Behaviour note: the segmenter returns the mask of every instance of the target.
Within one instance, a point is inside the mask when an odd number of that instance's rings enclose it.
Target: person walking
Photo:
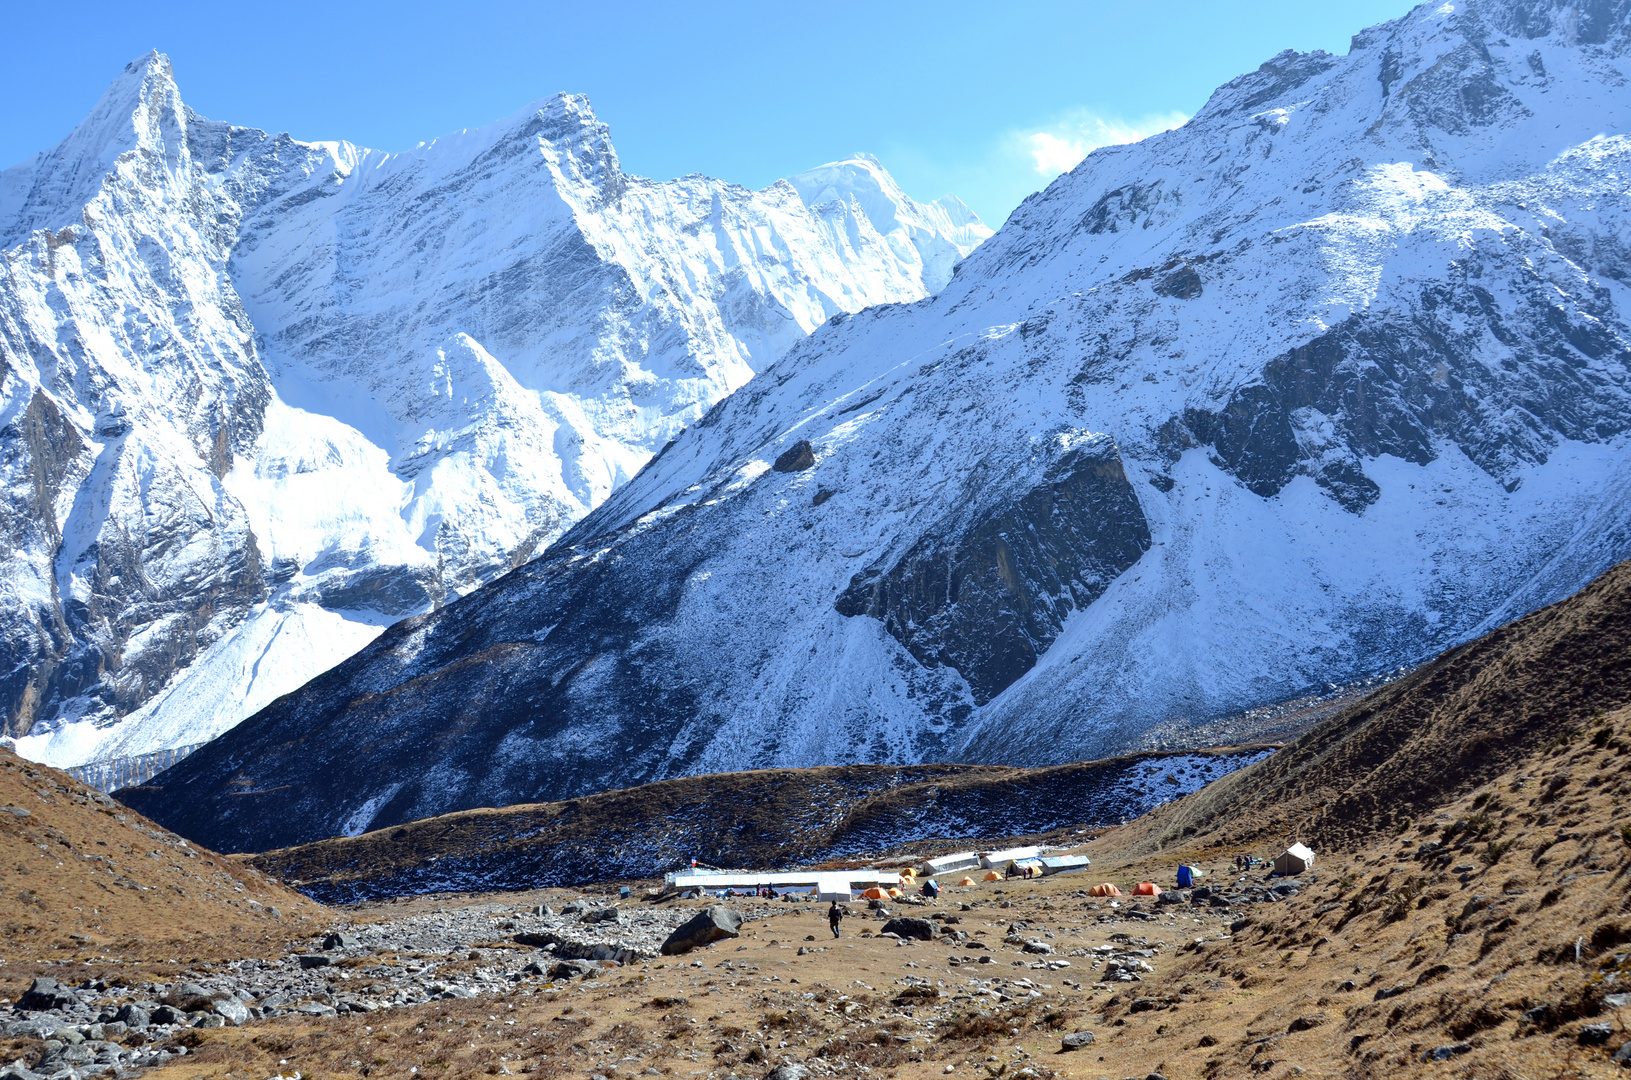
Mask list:
[[[845,915],[845,911],[838,901],[834,900],[829,907],[828,918],[831,930],[835,939],[840,937],[840,922]]]

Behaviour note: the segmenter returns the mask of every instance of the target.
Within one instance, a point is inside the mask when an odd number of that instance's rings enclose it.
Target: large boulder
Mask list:
[[[681,955],[719,940],[738,937],[744,919],[740,913],[719,904],[706,909],[676,929],[664,942],[659,951],[666,956]]]
[[[904,917],[897,917],[886,922],[880,932],[886,934],[893,934],[901,938],[907,938],[925,941],[933,941],[939,931],[935,923],[927,919]]]
[[[187,1017],[184,1012],[168,1004],[161,1004],[150,1013],[151,1022],[156,1025],[172,1025],[186,1023]]]
[[[67,1008],[81,1004],[79,997],[72,989],[49,977],[34,978],[28,990],[23,993],[16,1002],[16,1008],[29,1011],[44,1011]]]
[[[609,922],[614,923],[623,923],[623,917],[618,907],[614,906],[592,910],[582,913],[581,922],[587,925]]]
[[[321,944],[321,948],[326,951],[359,949],[361,945],[360,941],[355,935],[336,931],[326,935]]]
[[[251,1016],[246,1005],[235,997],[226,997],[213,1002],[213,1013],[221,1017],[230,1025],[237,1026],[247,1022]]]
[[[120,1007],[113,1017],[114,1021],[125,1024],[128,1029],[134,1031],[144,1031],[150,1026],[151,1018],[148,1011],[135,1003],[126,1003]]]

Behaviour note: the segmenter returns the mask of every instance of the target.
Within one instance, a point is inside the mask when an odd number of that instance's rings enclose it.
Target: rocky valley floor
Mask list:
[[[1631,922],[1625,912],[1631,850],[1619,821],[1631,780],[1631,714],[1620,712],[1429,816],[1289,881],[1231,873],[1236,848],[1207,851],[1208,887],[1150,899],[1088,897],[1094,882],[1171,881],[1180,855],[1121,853],[1138,842],[1120,829],[1083,846],[1096,860],[1089,872],[948,889],[938,900],[879,913],[858,902],[836,941],[818,905],[729,900],[749,918],[740,936],[681,957],[654,956],[663,938],[706,901],[617,901],[613,895],[546,891],[498,896],[440,896],[336,910],[310,933],[245,958],[89,957],[3,966],[4,991],[16,1002],[38,974],[75,987],[72,1001],[46,1011],[10,1008],[2,1055],[46,1076],[94,1063],[176,1077],[561,1076],[793,1077],[808,1076],[1121,1076],[1614,1076],[1631,980]],[[931,942],[881,935],[889,916],[922,918],[936,927]],[[626,951],[622,963],[557,958],[599,945]]]
[[[545,1077],[673,1076],[709,1080],[812,1077],[1079,1077],[1085,1080],[1439,1076],[1464,1080],[1618,1076],[1631,1058],[1631,824],[1631,564],[1620,565],[1574,597],[1457,649],[1344,709],[1271,755],[1120,827],[1075,838],[1094,865],[1075,874],[949,886],[936,900],[854,904],[836,940],[815,903],[727,899],[745,920],[738,935],[682,955],[660,955],[667,936],[713,901],[658,897],[651,881],[583,890],[431,895],[324,909],[239,860],[199,850],[57,772],[0,757],[0,837],[8,873],[0,1003],[0,1077],[152,1076],[214,1078],[531,1075]],[[1239,855],[1270,856],[1299,836],[1319,850],[1312,870],[1290,880],[1234,870]],[[1204,887],[1147,898],[1089,896],[1093,883],[1173,882],[1180,863],[1205,868]]]

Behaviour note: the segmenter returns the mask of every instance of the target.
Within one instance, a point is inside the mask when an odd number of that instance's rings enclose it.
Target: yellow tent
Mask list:
[[[960,886],[972,886],[976,884],[974,880],[970,877],[965,876],[962,880],[957,883]]]

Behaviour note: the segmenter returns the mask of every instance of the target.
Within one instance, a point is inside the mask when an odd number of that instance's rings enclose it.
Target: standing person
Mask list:
[[[835,939],[840,937],[840,924],[845,912],[837,900],[834,900],[829,907],[828,918],[831,930]]]

